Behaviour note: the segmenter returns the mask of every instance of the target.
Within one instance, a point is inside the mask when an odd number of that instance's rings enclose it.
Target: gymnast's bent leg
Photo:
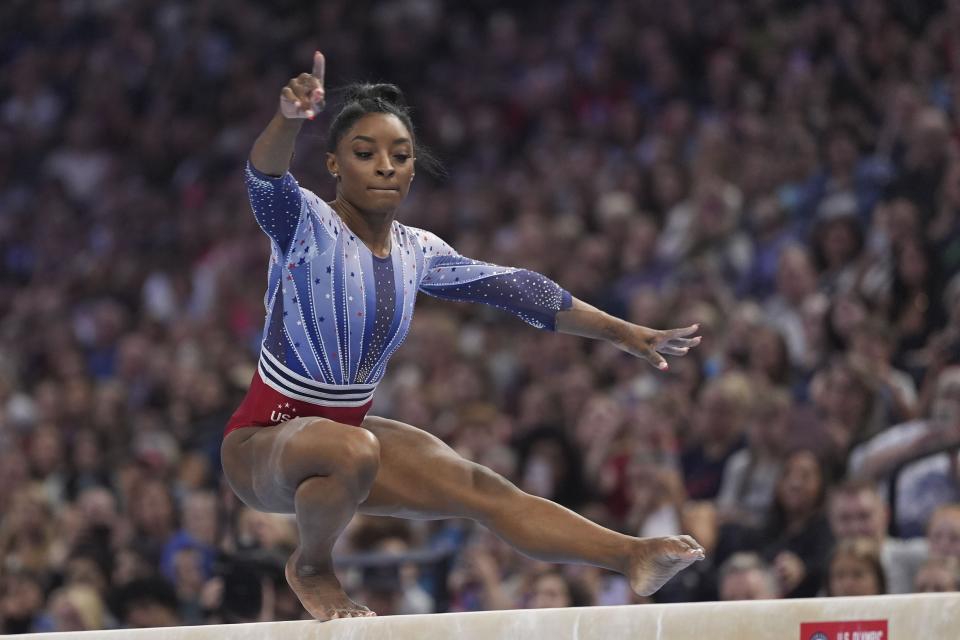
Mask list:
[[[403,423],[370,416],[364,420],[363,427],[370,430],[381,444],[380,466],[367,500],[359,506],[362,513],[429,519],[448,517],[467,517],[480,522],[524,554],[539,560],[591,564],[619,572],[627,576],[633,589],[640,595],[649,595],[657,590],[676,573],[703,556],[703,548],[690,536],[640,539],[606,529],[551,501],[525,493],[493,471],[463,458],[440,440],[424,431]]]
[[[347,597],[334,573],[331,552],[334,543],[357,510],[358,505],[367,498],[379,466],[380,448],[377,439],[368,430],[323,419],[303,417],[270,427],[248,427],[234,430],[225,437],[221,450],[224,472],[230,485],[245,504],[257,510],[280,513],[296,513],[300,544],[286,565],[287,580],[308,612],[318,620],[374,615],[370,610],[355,603]]]

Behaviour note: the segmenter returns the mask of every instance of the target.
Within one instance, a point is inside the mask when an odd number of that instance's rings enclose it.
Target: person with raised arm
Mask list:
[[[253,215],[271,240],[264,336],[258,367],[247,395],[227,425],[221,451],[225,476],[238,497],[252,509],[296,515],[300,544],[287,562],[286,578],[308,612],[318,620],[375,615],[348,598],[334,574],[331,547],[355,513],[426,519],[465,517],[480,522],[527,556],[548,561],[586,563],[624,573],[637,593],[649,596],[684,567],[705,556],[702,548],[691,536],[639,539],[608,530],[559,505],[524,492],[489,469],[465,459],[428,432],[393,420],[366,415],[389,359],[407,335],[418,291],[447,300],[482,302],[509,311],[535,327],[604,340],[665,370],[663,355],[681,356],[698,344],[697,326],[661,331],[630,324],[583,303],[549,279],[532,271],[494,265],[464,257],[433,233],[401,224],[395,218],[414,177],[417,153],[416,135],[400,90],[387,84],[353,86],[330,127],[326,167],[336,180],[336,198],[329,204],[298,184],[289,171],[295,141],[304,119],[312,119],[325,105],[324,56],[316,52],[312,73],[295,76],[281,91],[278,111],[252,147],[245,174]]]

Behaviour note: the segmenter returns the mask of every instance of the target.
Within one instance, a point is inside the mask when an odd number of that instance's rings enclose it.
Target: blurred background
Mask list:
[[[283,563],[297,541],[292,519],[247,510],[226,486],[219,468],[220,434],[253,375],[261,334],[269,243],[250,214],[241,171],[252,142],[275,111],[280,88],[323,50],[331,90],[357,80],[394,81],[408,94],[420,140],[445,160],[449,179],[419,178],[399,219],[434,231],[467,256],[546,273],[583,300],[633,322],[662,329],[702,322],[703,345],[662,374],[603,343],[539,332],[493,309],[422,299],[410,334],[378,391],[373,412],[418,425],[532,493],[550,498],[610,527],[633,535],[693,534],[709,554],[652,597],[658,602],[911,592],[960,589],[960,156],[960,0],[865,0],[806,2],[767,0],[499,1],[5,0],[0,10],[0,624],[4,633],[298,619],[305,614],[282,578]],[[340,574],[350,593],[381,614],[638,603],[623,578],[600,569],[532,563],[469,521],[420,522],[357,517],[339,542]],[[329,111],[304,128],[292,169],[302,185],[329,199],[335,193],[322,156]]]

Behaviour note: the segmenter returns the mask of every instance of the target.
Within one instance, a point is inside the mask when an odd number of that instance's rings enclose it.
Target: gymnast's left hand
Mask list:
[[[637,325],[629,324],[620,332],[619,338],[612,343],[622,350],[646,360],[652,365],[661,370],[666,370],[670,367],[661,354],[673,356],[682,356],[687,354],[691,348],[696,347],[701,341],[701,336],[692,336],[699,330],[699,323],[683,328],[664,330],[656,330]]]

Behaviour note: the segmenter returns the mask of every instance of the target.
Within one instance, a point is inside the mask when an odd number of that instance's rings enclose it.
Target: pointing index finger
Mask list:
[[[316,51],[313,60],[313,68],[311,73],[319,82],[322,88],[324,83],[325,65],[325,58],[321,52]]]

